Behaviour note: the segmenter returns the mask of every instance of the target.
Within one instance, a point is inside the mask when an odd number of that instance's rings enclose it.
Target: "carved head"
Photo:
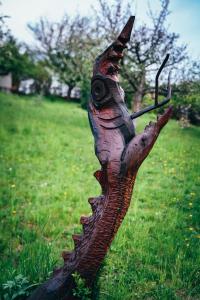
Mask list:
[[[100,55],[96,58],[94,65],[93,72],[93,76],[100,75],[104,76],[118,82],[119,81],[118,76],[118,71],[120,70],[119,63],[120,61],[123,57],[123,50],[128,47],[126,45],[130,40],[131,33],[133,26],[135,17],[131,16],[125,26],[116,40]]]
[[[128,47],[126,45],[130,40],[131,33],[135,17],[131,16],[122,31],[118,37],[115,42],[114,42],[100,55],[99,55],[95,61],[93,69],[92,88],[91,87],[92,99],[94,104],[97,109],[105,105],[111,101],[114,101],[115,103],[124,102],[124,93],[123,89],[119,86],[119,79],[118,77],[120,68],[119,65],[120,61],[123,57],[123,50]]]

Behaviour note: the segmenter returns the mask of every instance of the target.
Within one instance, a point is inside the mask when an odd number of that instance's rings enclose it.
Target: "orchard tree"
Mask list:
[[[6,24],[6,19],[9,17],[5,15],[1,12],[0,13],[0,47],[4,46],[3,45],[3,44],[7,38],[10,34],[10,32]],[[0,7],[1,9],[1,5],[2,5],[0,1]]]
[[[129,91],[134,95],[132,101],[132,110],[137,111],[141,108],[143,96],[149,92],[151,83],[156,71],[159,67],[168,52],[171,55],[167,65],[172,69],[182,62],[187,56],[185,45],[179,46],[177,44],[179,38],[178,34],[169,31],[167,24],[167,18],[169,14],[169,0],[160,0],[161,7],[160,10],[156,15],[149,7],[150,25],[144,24],[134,28],[130,45],[129,50],[122,64],[122,72],[121,72]],[[98,34],[110,40],[113,37],[107,33],[112,30],[112,35],[116,36],[119,32],[122,23],[126,23],[127,18],[133,11],[131,5],[132,1],[117,0],[111,5],[105,0],[98,0],[99,4],[99,9],[96,11]]]
[[[9,36],[7,39],[0,48],[0,68],[1,74],[3,74],[12,73],[13,89],[13,90],[18,91],[18,86],[19,88],[20,81],[26,77],[26,74],[29,69],[29,59],[26,53],[21,53],[20,51],[20,47],[12,36]]]
[[[182,66],[181,71],[178,75],[179,75],[172,87],[173,91],[173,96],[174,116],[178,119],[185,120],[187,126],[188,122],[192,123],[196,125],[200,125],[200,61],[186,61],[186,63]]]
[[[12,91],[17,92],[21,81],[22,80],[31,78],[34,79],[34,85],[35,91],[40,92],[46,88],[46,84],[49,80],[50,76],[46,68],[42,63],[37,61],[33,52],[29,50],[27,46],[24,45],[17,42],[8,28],[6,22],[7,17],[0,12],[0,74],[5,74],[12,73]]]
[[[88,49],[92,49],[92,37],[90,24],[90,20],[87,18],[78,16],[71,18],[67,15],[65,15],[60,22],[51,22],[46,19],[41,18],[38,23],[31,25],[29,23],[29,28],[33,33],[37,41],[36,50],[46,61],[47,65],[52,69],[54,73],[58,75],[60,81],[68,85],[68,98],[70,98],[72,89],[79,84],[82,88],[84,82],[88,82],[88,78],[91,74],[89,67],[90,57],[91,53]]]
[[[29,79],[31,78],[35,80],[35,84],[37,87],[42,86],[47,77],[49,77],[48,73],[45,67],[39,63],[34,61],[31,53],[24,46],[20,44],[10,35],[0,48],[0,70],[1,74],[5,74],[10,73],[12,74],[12,91],[18,92],[19,87],[21,80]]]

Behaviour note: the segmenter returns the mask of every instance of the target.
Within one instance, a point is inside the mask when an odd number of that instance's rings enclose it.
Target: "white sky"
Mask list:
[[[97,0],[2,0],[2,7],[3,13],[8,15],[11,17],[7,21],[13,33],[20,41],[24,41],[28,43],[33,43],[34,41],[31,33],[27,28],[27,23],[33,23],[38,20],[42,15],[52,20],[59,20],[65,12],[72,15],[78,12],[83,15],[91,15],[90,5],[96,6]],[[171,14],[168,19],[170,26],[170,30],[180,34],[180,42],[189,44],[188,45],[189,54],[195,59],[200,59],[200,36],[199,32],[200,26],[200,0],[171,0],[170,5]],[[147,8],[147,2],[149,1],[155,11],[159,9],[159,0],[135,0],[135,12],[131,12],[136,14],[136,22],[149,22],[146,14]],[[112,2],[112,0],[107,0],[108,2]]]

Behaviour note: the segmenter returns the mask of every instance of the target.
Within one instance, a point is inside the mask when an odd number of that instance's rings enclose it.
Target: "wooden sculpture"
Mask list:
[[[81,217],[80,221],[83,226],[83,233],[80,235],[73,235],[75,247],[73,252],[63,252],[64,265],[54,273],[52,277],[35,291],[30,298],[32,300],[63,300],[76,299],[73,295],[72,291],[75,286],[75,282],[72,274],[77,271],[81,277],[85,279],[88,286],[91,286],[94,281],[97,272],[120,225],[128,209],[131,199],[134,184],[138,169],[152,148],[161,130],[170,118],[172,109],[168,108],[163,115],[159,117],[155,123],[151,122],[146,127],[143,133],[136,135],[132,119],[145,112],[168,102],[170,98],[170,88],[168,93],[168,97],[160,103],[156,100],[154,105],[130,116],[124,101],[124,92],[120,86],[118,80],[119,62],[123,55],[123,51],[126,47],[126,43],[129,41],[134,21],[134,16],[130,18],[116,41],[101,54],[95,61],[91,86],[91,97],[88,107],[89,119],[92,131],[95,141],[95,152],[101,166],[101,170],[95,172],[95,177],[99,181],[102,191],[100,196],[88,199],[92,209],[92,215],[88,217]]]

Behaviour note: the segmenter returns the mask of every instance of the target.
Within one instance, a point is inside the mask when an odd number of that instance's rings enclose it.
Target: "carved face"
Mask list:
[[[130,17],[127,23],[118,37],[114,43],[113,43],[96,59],[93,70],[93,77],[98,76],[96,75],[101,75],[117,82],[119,81],[118,74],[119,69],[120,71],[119,62],[123,57],[123,50],[128,47],[126,45],[128,41],[129,43],[131,33],[133,26],[134,20],[134,16]]]
[[[96,60],[94,65],[93,74],[91,85],[91,97],[88,109],[90,124],[95,140],[95,152],[102,166],[110,161],[112,161],[113,157],[120,159],[126,144],[128,144],[131,139],[135,134],[134,126],[124,100],[124,90],[120,87],[118,77],[120,68],[119,63],[123,56],[123,51],[126,47],[127,40],[129,41],[134,19],[135,18],[130,18],[128,22],[115,42],[104,51]]]
[[[116,41],[109,46],[100,56],[99,55],[95,61],[93,72],[93,76],[91,85],[91,89],[92,101],[94,105],[97,109],[110,106],[113,104],[117,104],[124,103],[124,90],[120,87],[119,82],[118,73],[120,69],[119,64],[120,61],[123,57],[123,51],[126,47],[126,43],[130,40],[130,37],[134,21],[134,17],[130,17],[130,18],[122,31]]]

